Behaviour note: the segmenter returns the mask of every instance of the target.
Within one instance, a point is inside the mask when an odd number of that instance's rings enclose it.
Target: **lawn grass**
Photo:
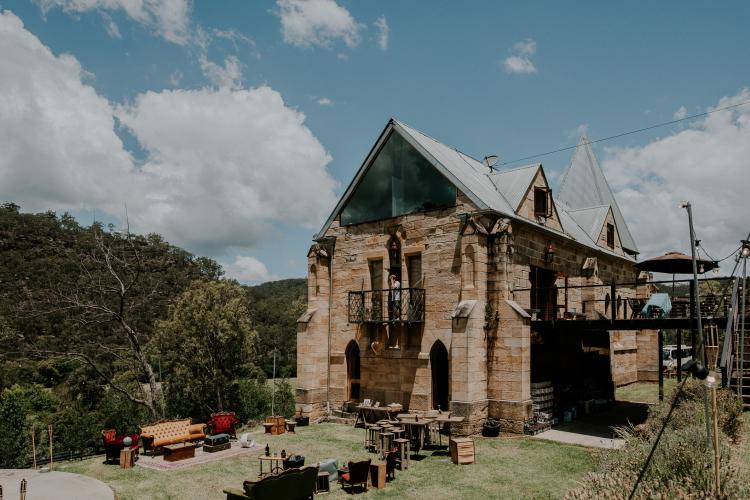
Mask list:
[[[626,401],[648,403],[658,403],[658,382],[636,382],[626,386],[620,387],[616,389],[616,399],[619,401]],[[664,393],[665,397],[669,397],[677,385],[676,378],[664,378]]]
[[[396,479],[383,490],[371,490],[364,496],[375,498],[399,498],[428,500],[463,498],[559,498],[585,474],[594,469],[590,453],[586,448],[543,441],[523,436],[498,438],[476,438],[476,464],[460,466],[452,464],[446,452],[424,451],[424,460],[412,461],[409,470],[396,472]],[[222,499],[224,487],[241,488],[243,479],[257,479],[258,467],[257,452],[241,457],[175,471],[155,471],[139,467],[128,469],[103,464],[103,457],[59,464],[55,469],[92,476],[109,484],[120,499]],[[364,430],[338,424],[314,424],[299,428],[297,433],[278,436],[264,435],[262,429],[253,431],[253,437],[263,448],[268,441],[273,452],[285,451],[305,455],[307,465],[327,458],[336,458],[341,466],[349,460],[375,458],[363,448]],[[338,485],[332,485],[331,499],[350,498]]]

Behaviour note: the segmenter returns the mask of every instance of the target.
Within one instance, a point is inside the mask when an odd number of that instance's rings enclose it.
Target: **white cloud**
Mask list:
[[[387,22],[385,16],[382,16],[376,20],[375,25],[378,30],[378,45],[382,51],[387,51],[388,47],[389,37],[389,33],[390,29]]]
[[[716,112],[692,123],[689,128],[639,147],[604,149],[607,157],[602,166],[643,256],[648,257],[671,250],[690,251],[687,215],[679,206],[682,201],[690,201],[693,205],[696,233],[714,258],[722,258],[739,245],[739,240],[745,238],[750,230],[746,207],[746,194],[750,187],[750,170],[747,166],[747,160],[750,156],[750,106],[743,106],[728,110]],[[718,102],[717,108],[750,100],[750,90],[744,89],[735,96],[724,97]]]
[[[152,29],[160,36],[171,42],[182,45],[188,42],[190,0],[36,0],[44,13],[56,8],[61,8],[65,13],[77,14],[96,10],[102,12],[113,11],[123,11],[128,17],[150,29]],[[109,19],[105,18],[105,26],[110,34],[114,23]]]
[[[281,29],[284,42],[295,46],[306,47],[316,46],[329,47],[335,40],[340,39],[350,48],[358,45],[360,41],[360,31],[363,27],[358,24],[346,8],[339,5],[333,0],[277,0],[281,22]]]
[[[32,34],[24,29],[22,21],[9,11],[3,11],[0,16],[0,105],[0,199],[18,202],[24,209],[37,211],[52,208],[96,207],[119,213],[123,206],[112,203],[113,185],[130,192],[133,178],[133,162],[114,130],[115,124],[110,103],[82,81],[84,73],[77,59],[67,54],[56,56]]]
[[[242,75],[241,64],[238,58],[232,55],[225,57],[224,64],[220,65],[209,60],[205,54],[201,54],[198,59],[202,72],[209,81],[218,87],[236,90],[242,87]]]
[[[510,50],[510,55],[503,62],[506,72],[522,74],[536,73],[538,71],[530,58],[536,51],[536,42],[530,38],[523,41],[516,42]]]
[[[270,273],[264,263],[252,256],[237,256],[234,262],[223,266],[227,276],[244,283],[261,283],[278,279],[278,277]]]
[[[77,60],[69,55],[56,56],[33,35],[24,29],[21,20],[7,10],[0,15],[0,155],[0,201],[16,201],[25,210],[97,209],[113,217],[120,216],[126,203],[132,228],[139,232],[159,232],[171,241],[193,251],[218,256],[233,248],[256,248],[267,230],[276,222],[315,228],[335,203],[334,182],[326,168],[331,158],[305,124],[305,115],[287,106],[279,93],[267,86],[249,89],[233,89],[228,86],[190,90],[168,90],[139,94],[133,102],[114,106],[81,81],[83,73]],[[115,132],[115,117],[138,141],[148,156],[143,164],[137,166]]]
[[[679,120],[684,119],[687,115],[687,109],[685,106],[681,106],[674,114],[673,117],[675,120]]]
[[[322,106],[332,106],[334,105],[334,101],[328,98],[323,97],[318,99],[317,98],[317,103]]]
[[[110,15],[105,12],[101,14],[102,19],[105,24],[105,28],[109,36],[113,38],[122,39],[121,34],[118,26],[114,21]]]

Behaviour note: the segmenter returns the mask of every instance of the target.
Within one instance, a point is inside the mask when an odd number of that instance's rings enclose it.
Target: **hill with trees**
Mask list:
[[[278,374],[294,376],[297,318],[306,305],[305,280],[285,280],[249,288],[224,278],[221,266],[210,258],[196,256],[165,241],[159,234],[137,235],[98,223],[84,228],[70,214],[23,213],[16,204],[0,204],[0,414],[14,415],[0,424],[0,435],[15,436],[0,458],[0,467],[19,465],[28,459],[28,430],[45,428],[50,422],[68,437],[55,445],[66,450],[95,448],[100,440],[98,431],[111,427],[128,432],[155,418],[189,416],[201,421],[218,409],[235,409],[245,421],[268,415],[269,386],[264,382],[272,369],[271,349],[279,349]],[[294,411],[293,396],[289,384],[279,383],[282,394],[276,396],[286,414]]]

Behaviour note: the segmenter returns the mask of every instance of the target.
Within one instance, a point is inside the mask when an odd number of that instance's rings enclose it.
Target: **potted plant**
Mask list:
[[[500,422],[497,420],[492,418],[488,418],[484,421],[482,432],[482,436],[487,437],[498,437],[500,433]]]

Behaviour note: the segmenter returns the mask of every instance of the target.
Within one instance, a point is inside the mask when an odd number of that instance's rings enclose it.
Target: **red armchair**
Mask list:
[[[348,462],[348,469],[344,472],[340,474],[340,478],[342,489],[345,489],[348,484],[351,488],[352,494],[355,486],[363,486],[366,493],[367,489],[368,478],[370,471],[371,459],[358,462]]]
[[[115,461],[119,462],[120,452],[122,449],[126,448],[124,441],[126,437],[131,437],[132,442],[129,446],[137,457],[139,449],[139,438],[138,434],[125,434],[117,436],[116,430],[112,429],[102,431],[103,444],[104,446],[106,457],[106,462]]]
[[[210,420],[206,423],[209,427],[209,434],[217,434],[224,433],[236,438],[236,433],[235,426],[240,423],[234,412],[220,412],[216,413],[212,413]]]

